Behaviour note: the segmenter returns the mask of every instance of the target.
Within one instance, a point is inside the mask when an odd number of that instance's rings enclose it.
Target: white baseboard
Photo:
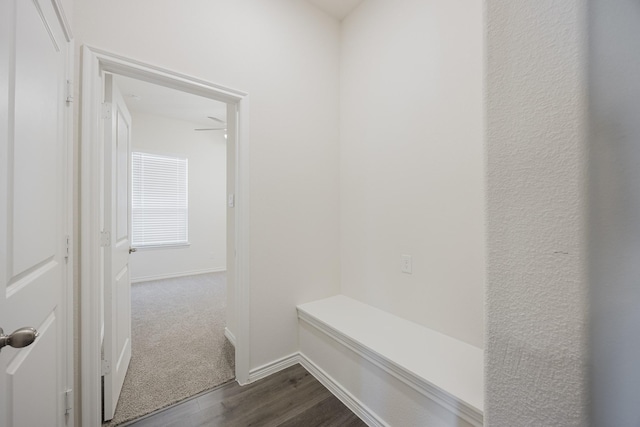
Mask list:
[[[364,422],[371,427],[388,427],[390,426],[381,419],[369,408],[351,394],[329,375],[309,359],[303,354],[299,352],[299,363],[346,406]]]
[[[251,369],[249,377],[249,383],[262,379],[297,364],[301,365],[335,396],[370,427],[390,427],[383,421],[377,415],[345,389],[336,381],[303,354],[297,352],[257,368]]]
[[[139,277],[131,279],[131,283],[139,283],[149,281],[174,278],[189,276],[194,275],[211,273],[220,272],[225,272],[227,268],[214,268],[212,269],[194,270],[192,271],[176,273],[148,276]]]
[[[287,368],[295,365],[300,363],[299,353],[295,353],[290,355],[274,361],[264,365],[250,370],[248,383],[251,383],[271,375]]]
[[[233,346],[234,347],[236,347],[236,339],[234,334],[226,327],[225,326],[224,333],[225,336]]]

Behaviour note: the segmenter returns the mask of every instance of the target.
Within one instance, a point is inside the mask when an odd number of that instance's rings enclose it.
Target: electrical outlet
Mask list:
[[[401,255],[401,272],[409,274],[412,274],[412,259],[411,255]]]

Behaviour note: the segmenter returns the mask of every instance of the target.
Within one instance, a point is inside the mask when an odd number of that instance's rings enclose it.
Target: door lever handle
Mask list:
[[[129,254],[130,254],[137,251],[137,250],[136,248],[132,248],[132,246],[129,250]]]
[[[30,327],[25,327],[19,329],[15,331],[9,335],[5,335],[3,330],[4,329],[0,328],[0,350],[7,345],[16,348],[22,348],[28,346],[34,342],[39,335],[38,331],[34,328]]]

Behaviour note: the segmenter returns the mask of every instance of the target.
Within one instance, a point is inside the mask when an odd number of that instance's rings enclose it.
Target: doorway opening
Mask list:
[[[111,248],[104,248],[106,258],[122,244],[122,258],[128,261],[115,266],[118,256],[105,260],[104,335],[113,334],[115,339],[103,339],[102,354],[111,371],[103,375],[103,425],[114,426],[133,420],[235,379],[233,338],[226,319],[228,295],[226,283],[227,231],[227,213],[233,209],[233,188],[227,188],[227,155],[227,104],[214,100],[119,75],[106,74],[106,98],[112,99],[111,120],[105,119],[106,126],[115,125],[116,130],[105,129],[105,145],[116,144],[115,149],[105,151],[107,157],[112,153],[111,168],[124,172],[104,183],[115,187],[112,203],[105,202],[105,218],[117,218],[111,229]],[[178,346],[164,345],[169,342],[182,344]],[[113,133],[115,144],[109,140]]]
[[[105,208],[104,192],[107,173],[105,161],[109,154],[109,147],[105,137],[104,120],[114,112],[103,105],[105,91],[111,79],[121,84],[131,80],[158,86],[160,90],[169,90],[184,96],[197,96],[222,108],[219,112],[206,113],[205,122],[193,128],[193,133],[223,133],[225,151],[226,179],[223,202],[226,210],[225,245],[226,259],[224,263],[229,294],[225,334],[235,343],[235,378],[241,384],[247,383],[249,374],[248,272],[247,241],[248,237],[247,218],[248,213],[246,183],[248,174],[244,166],[248,155],[247,127],[248,97],[245,93],[84,46],[83,51],[83,82],[81,146],[82,153],[81,200],[81,243],[83,258],[81,266],[81,359],[83,398],[82,403],[83,425],[98,426],[102,420],[102,380],[104,372],[114,368],[103,364],[103,355],[105,302],[103,290],[110,285],[105,278],[105,253],[114,250],[116,237],[105,233],[103,212]],[[144,275],[133,266],[127,269],[128,279],[152,278],[153,274]],[[139,241],[130,246],[132,251],[153,251],[148,248],[136,247]],[[216,249],[207,248],[209,257],[217,258]],[[166,341],[166,346],[181,346],[173,339]],[[166,272],[157,272],[156,276],[172,276]],[[149,264],[167,264],[157,260]],[[185,272],[199,272],[196,268]],[[134,235],[128,231],[127,238]],[[200,132],[194,129],[209,129]]]

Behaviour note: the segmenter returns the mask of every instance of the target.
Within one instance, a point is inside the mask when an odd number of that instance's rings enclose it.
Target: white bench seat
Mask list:
[[[410,386],[457,413],[474,425],[482,425],[483,403],[483,350],[428,328],[342,295],[327,298],[297,306],[299,319],[331,336],[399,378]]]

